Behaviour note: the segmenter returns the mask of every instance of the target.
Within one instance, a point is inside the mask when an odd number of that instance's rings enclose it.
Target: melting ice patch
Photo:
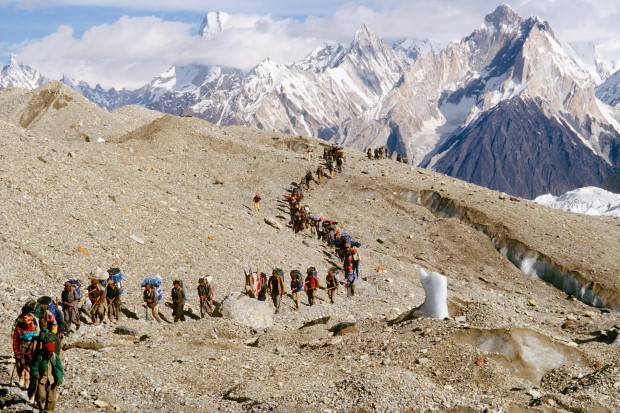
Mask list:
[[[534,199],[536,203],[564,211],[584,214],[589,215],[598,215],[615,216],[620,217],[620,194],[615,194],[597,187],[584,187],[566,193],[557,197],[550,194],[542,195]]]

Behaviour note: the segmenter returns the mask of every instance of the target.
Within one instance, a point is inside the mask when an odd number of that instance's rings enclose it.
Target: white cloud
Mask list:
[[[266,57],[284,63],[301,58],[324,41],[350,42],[356,30],[365,23],[382,38],[392,40],[407,37],[429,38],[445,42],[458,39],[470,33],[482,23],[485,14],[492,11],[499,2],[492,0],[475,0],[457,3],[453,0],[377,0],[292,2],[288,0],[254,1],[215,0],[208,2],[209,11],[219,9],[231,12],[224,31],[212,40],[193,34],[200,21],[185,23],[168,21],[154,17],[123,17],[114,23],[95,26],[78,37],[69,26],[62,26],[54,33],[44,38],[13,46],[22,61],[40,70],[49,77],[58,78],[64,73],[92,84],[100,83],[105,87],[140,87],[173,64],[218,64],[249,69]],[[609,60],[620,60],[620,42],[617,26],[620,16],[620,2],[602,0],[514,0],[513,7],[524,17],[538,15],[548,20],[561,41],[592,41],[600,45],[600,53]],[[205,2],[201,0],[137,0],[130,2],[123,0],[29,0],[29,7],[64,5],[87,5],[127,7],[126,3],[137,10],[204,10]],[[306,18],[278,18],[283,15],[297,16],[310,13]]]
[[[88,82],[92,85],[99,83],[105,87],[122,87],[133,88],[141,86],[173,64],[220,64],[249,70],[266,57],[283,62],[301,58],[322,41],[316,39],[297,37],[288,33],[289,20],[275,20],[268,16],[235,15],[228,22],[231,27],[215,38],[209,39],[192,34],[192,24],[165,21],[155,17],[122,17],[115,23],[93,27],[77,38],[70,26],[62,26],[54,33],[39,40],[25,42],[17,47],[19,60],[39,70],[47,77],[60,78],[64,74]]]

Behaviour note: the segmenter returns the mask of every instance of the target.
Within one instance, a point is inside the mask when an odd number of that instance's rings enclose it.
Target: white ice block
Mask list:
[[[447,277],[435,272],[428,274],[426,270],[420,267],[420,280],[425,291],[425,300],[419,310],[424,316],[439,319],[443,319],[449,316],[447,301]]]

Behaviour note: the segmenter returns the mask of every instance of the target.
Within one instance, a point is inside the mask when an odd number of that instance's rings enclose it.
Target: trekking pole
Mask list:
[[[14,360],[13,365],[11,370],[11,374],[9,383],[9,387],[13,382],[13,377],[15,373],[16,369],[17,362],[17,358],[14,357]]]

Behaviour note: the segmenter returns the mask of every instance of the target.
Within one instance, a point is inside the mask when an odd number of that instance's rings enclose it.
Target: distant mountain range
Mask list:
[[[283,64],[266,59],[249,72],[218,66],[176,65],[137,90],[105,89],[65,77],[61,81],[109,111],[132,103],[171,114],[196,116],[221,125],[244,125],[302,135],[316,136],[328,141],[363,150],[384,145],[408,158],[410,162],[480,185],[528,198],[547,193],[559,194],[583,186],[600,186],[620,165],[620,71],[612,73],[613,66],[599,57],[593,44],[562,45],[547,23],[535,17],[524,19],[504,4],[485,17],[483,24],[470,35],[445,47],[427,40],[404,40],[389,46],[363,25],[349,45],[333,44],[320,47],[298,62]],[[13,57],[0,75],[0,87],[16,86],[32,89],[47,81],[37,71],[20,64]],[[201,25],[202,36],[216,37],[226,29],[227,14],[210,12]]]

